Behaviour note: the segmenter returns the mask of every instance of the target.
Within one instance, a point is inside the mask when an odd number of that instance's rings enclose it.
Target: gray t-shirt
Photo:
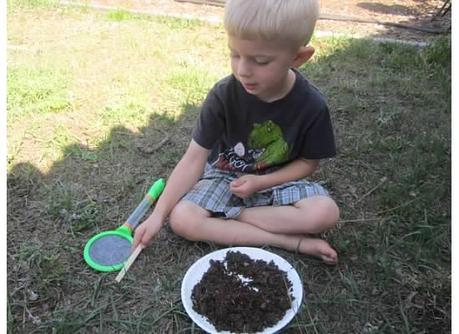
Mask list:
[[[212,150],[208,162],[215,168],[246,173],[263,173],[277,168],[293,160],[301,158],[308,159],[319,159],[331,157],[336,154],[334,137],[328,108],[321,93],[298,71],[294,70],[296,78],[293,88],[286,96],[281,99],[268,103],[247,92],[232,74],[218,82],[209,93],[204,102],[193,133],[193,139],[204,148]]]

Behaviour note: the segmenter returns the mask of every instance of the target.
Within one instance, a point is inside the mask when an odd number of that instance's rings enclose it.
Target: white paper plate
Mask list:
[[[291,264],[281,257],[277,255],[259,248],[247,247],[233,247],[219,250],[211,253],[197,260],[187,271],[182,282],[181,291],[181,296],[182,302],[186,311],[192,320],[202,329],[209,333],[219,333],[211,323],[203,316],[193,310],[193,305],[191,297],[193,288],[202,278],[205,272],[209,269],[211,260],[223,261],[228,251],[238,251],[249,256],[253,260],[261,259],[269,263],[271,260],[277,265],[279,269],[286,272],[288,278],[292,284],[292,294],[294,298],[291,309],[287,310],[285,315],[278,323],[271,327],[266,329],[258,334],[275,333],[287,325],[293,318],[298,311],[302,303],[303,289],[301,280],[298,274]],[[226,331],[221,333],[231,333]]]

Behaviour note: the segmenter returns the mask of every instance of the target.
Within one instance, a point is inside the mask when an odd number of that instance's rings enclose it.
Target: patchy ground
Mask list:
[[[444,0],[370,0],[366,1],[354,0],[321,0],[321,13],[324,19],[319,20],[316,29],[319,35],[335,33],[361,37],[387,38],[422,42],[430,40],[440,31],[447,31],[451,25],[451,12],[443,16],[444,11],[440,12],[444,4]],[[205,0],[144,0],[140,1],[118,0],[70,0],[70,2],[127,9],[141,12],[206,19],[215,22],[222,22],[223,8],[217,4],[223,4],[225,0],[206,1],[215,5],[208,5]],[[357,22],[356,20],[375,21],[389,24],[367,23]],[[392,24],[406,26],[406,28],[393,26]],[[427,32],[432,29],[432,33]]]

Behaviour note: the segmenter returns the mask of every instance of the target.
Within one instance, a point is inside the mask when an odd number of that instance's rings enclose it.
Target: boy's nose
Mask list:
[[[251,74],[251,70],[249,64],[246,62],[248,61],[240,60],[238,64],[237,71],[238,76],[243,77],[249,77]]]

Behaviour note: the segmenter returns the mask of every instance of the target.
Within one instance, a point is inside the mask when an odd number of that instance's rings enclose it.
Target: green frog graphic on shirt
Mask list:
[[[262,123],[254,123],[251,131],[247,140],[247,148],[241,143],[236,144],[234,147],[222,153],[214,164],[218,168],[228,170],[238,170],[244,172],[255,172],[258,170],[266,168],[272,165],[280,164],[288,160],[289,151],[290,151],[288,143],[284,139],[282,129],[270,119]]]
[[[257,150],[262,150],[262,154],[255,158],[256,163],[261,166],[259,167],[281,163],[287,160],[289,151],[289,148],[283,137],[282,129],[272,121],[268,120],[260,124],[259,123],[255,123],[248,139],[248,145],[250,149]]]

